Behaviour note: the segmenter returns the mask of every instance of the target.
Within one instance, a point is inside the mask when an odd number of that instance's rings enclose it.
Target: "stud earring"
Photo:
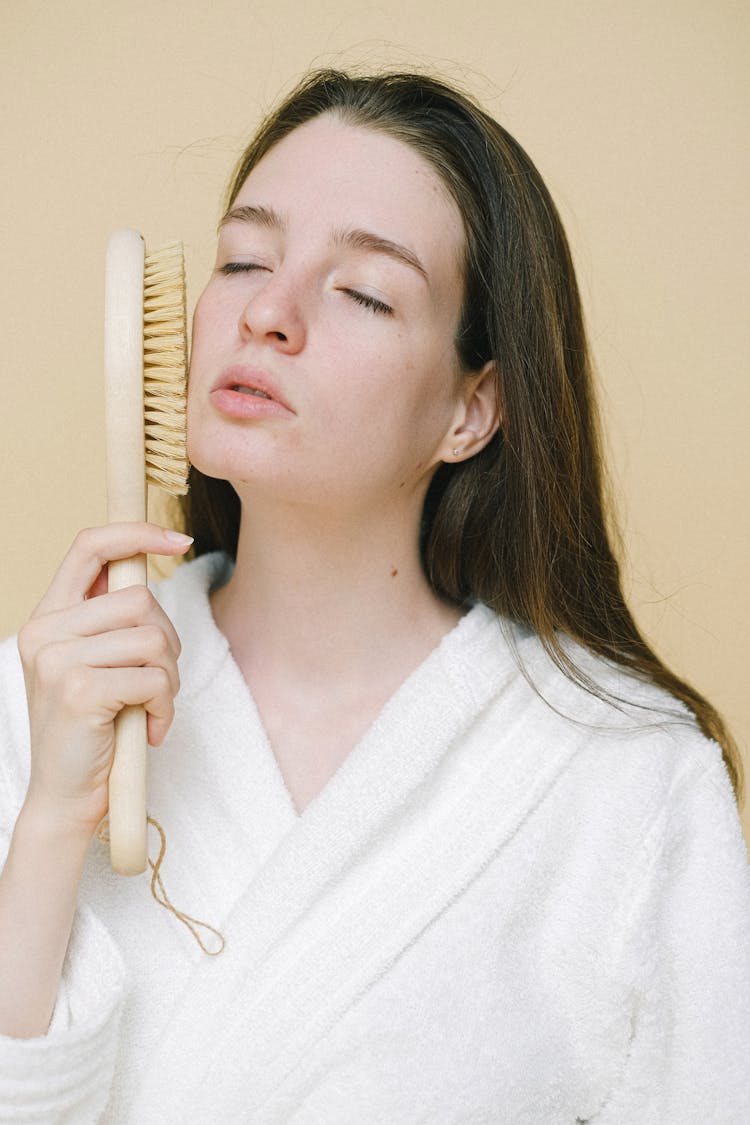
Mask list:
[[[453,456],[457,458],[460,454],[461,450],[457,448],[454,448],[452,452],[453,452]]]

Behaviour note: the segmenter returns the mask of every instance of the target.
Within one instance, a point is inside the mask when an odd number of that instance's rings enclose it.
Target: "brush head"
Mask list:
[[[189,466],[186,449],[187,345],[186,289],[183,247],[181,242],[173,242],[145,253],[143,307],[144,313],[143,358],[144,408],[146,474],[149,481],[175,495],[186,494]]]

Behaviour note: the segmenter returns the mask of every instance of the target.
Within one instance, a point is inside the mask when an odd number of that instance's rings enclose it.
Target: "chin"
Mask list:
[[[205,476],[220,479],[227,479],[231,471],[225,451],[219,452],[221,447],[213,443],[213,449],[204,442],[192,441],[188,437],[187,448],[188,460],[193,467]]]
[[[203,475],[211,478],[230,481],[234,480],[241,481],[243,477],[247,478],[250,474],[247,466],[236,466],[225,453],[217,456],[205,455],[205,450],[199,450],[194,453],[188,447],[188,458],[191,465]]]
[[[259,456],[253,457],[244,442],[232,443],[225,434],[209,439],[207,435],[201,435],[200,439],[188,440],[187,446],[188,458],[192,466],[206,477],[228,481],[237,490],[244,485],[259,484],[263,480],[267,486],[268,470],[261,465]]]
[[[187,444],[186,442],[188,460],[197,470],[206,476],[218,479],[228,479],[237,468],[234,461],[247,461],[246,450],[244,457],[239,456],[239,451],[234,452],[225,432],[221,433],[219,428],[206,423],[204,419],[196,422],[194,413],[192,420],[188,411]]]

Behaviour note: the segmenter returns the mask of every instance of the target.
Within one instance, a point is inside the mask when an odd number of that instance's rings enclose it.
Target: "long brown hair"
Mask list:
[[[239,160],[227,193],[230,208],[250,171],[268,151],[295,128],[325,112],[334,112],[346,122],[378,130],[412,145],[434,168],[450,190],[463,216],[466,235],[464,303],[456,338],[457,355],[465,371],[476,371],[489,360],[495,360],[503,428],[473,459],[439,466],[427,492],[422,523],[422,556],[426,574],[436,594],[460,604],[479,599],[498,613],[531,627],[566,675],[595,693],[599,689],[571,658],[560,638],[565,636],[662,687],[687,706],[706,735],[720,744],[738,804],[742,804],[743,768],[738,749],[716,710],[694,689],[667,669],[642,637],[625,603],[605,510],[599,424],[594,400],[592,373],[579,293],[567,240],[557,210],[538,171],[516,140],[468,97],[436,79],[404,72],[364,77],[326,69],[309,74],[264,123]],[[220,548],[235,556],[240,516],[239,500],[228,482],[208,478],[193,468],[184,512],[198,554]]]

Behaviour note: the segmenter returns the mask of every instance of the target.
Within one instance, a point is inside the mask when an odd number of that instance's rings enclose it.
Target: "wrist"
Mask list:
[[[41,845],[50,845],[84,853],[87,849],[96,828],[96,824],[90,824],[77,818],[71,810],[63,809],[46,800],[43,796],[28,792],[16,822],[16,833],[28,837]]]

